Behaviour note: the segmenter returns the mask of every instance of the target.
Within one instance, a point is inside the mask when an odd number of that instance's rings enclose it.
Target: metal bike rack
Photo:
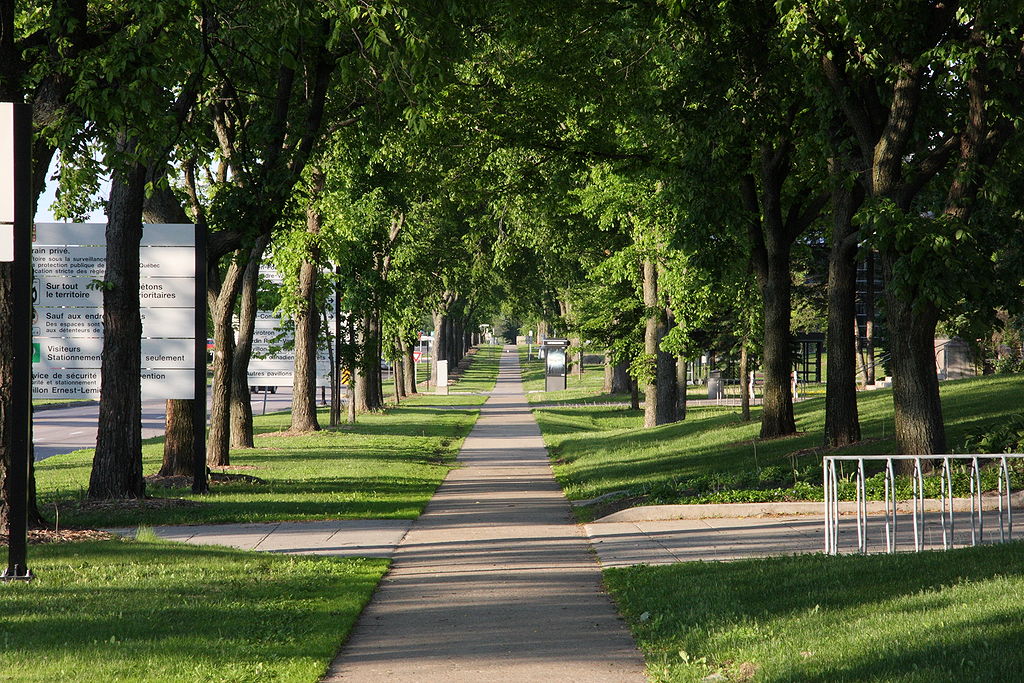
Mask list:
[[[954,547],[955,520],[953,488],[954,464],[961,463],[967,467],[969,485],[971,546],[985,543],[985,535],[981,477],[981,461],[995,461],[997,469],[997,510],[999,543],[1012,540],[1013,524],[1008,460],[1024,458],[1023,454],[1001,454],[985,455],[966,455],[918,456],[883,455],[847,456],[827,456],[823,458],[825,522],[824,537],[826,554],[836,555],[839,551],[839,524],[840,514],[839,485],[843,463],[852,463],[856,494],[855,511],[857,530],[857,548],[860,553],[868,553],[868,534],[867,475],[865,463],[884,462],[884,530],[885,552],[894,553],[897,549],[898,505],[894,462],[913,462],[911,477],[911,521],[913,525],[913,549],[918,552],[927,548],[925,531],[926,507],[924,494],[925,478],[922,461],[930,460],[940,463],[940,503],[938,512],[944,550]]]

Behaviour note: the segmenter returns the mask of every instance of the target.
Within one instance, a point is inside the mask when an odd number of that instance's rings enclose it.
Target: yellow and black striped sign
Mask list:
[[[347,369],[343,369],[341,373],[341,383],[347,385],[351,383],[351,372]]]

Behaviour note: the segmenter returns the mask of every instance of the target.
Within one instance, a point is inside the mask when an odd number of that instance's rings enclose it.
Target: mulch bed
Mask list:
[[[34,544],[61,543],[110,540],[117,537],[113,534],[93,529],[56,529],[28,530],[28,544]],[[0,546],[8,546],[8,537],[4,534],[0,534]]]
[[[147,486],[171,489],[191,488],[193,480],[192,476],[180,475],[170,476],[151,475],[144,477]],[[255,476],[244,474],[233,474],[221,471],[210,471],[209,480],[211,485],[233,483],[266,484],[265,480]],[[222,469],[257,469],[257,466],[230,466]]]

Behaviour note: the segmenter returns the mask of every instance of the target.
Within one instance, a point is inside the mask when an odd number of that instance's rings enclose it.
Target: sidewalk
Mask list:
[[[394,564],[324,681],[645,681],[643,661],[601,584],[600,571],[579,526],[573,523],[567,501],[552,476],[539,430],[522,393],[517,354],[503,354],[497,386],[459,455],[460,469],[453,470],[394,553]]]

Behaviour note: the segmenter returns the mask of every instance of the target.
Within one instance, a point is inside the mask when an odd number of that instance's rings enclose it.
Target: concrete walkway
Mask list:
[[[389,558],[412,524],[411,520],[329,520],[327,521],[221,524],[178,526],[157,526],[152,530],[162,539],[200,545],[226,546],[243,550],[273,552],[288,554],[311,554],[344,557],[372,557]],[[127,527],[107,530],[123,536],[135,536],[136,530]]]
[[[517,354],[503,354],[497,386],[459,454],[460,469],[453,470],[395,552],[393,567],[326,676],[326,681],[645,681],[643,660],[602,586],[599,567],[579,526],[573,523],[567,501],[553,478],[539,431],[522,394]]]

